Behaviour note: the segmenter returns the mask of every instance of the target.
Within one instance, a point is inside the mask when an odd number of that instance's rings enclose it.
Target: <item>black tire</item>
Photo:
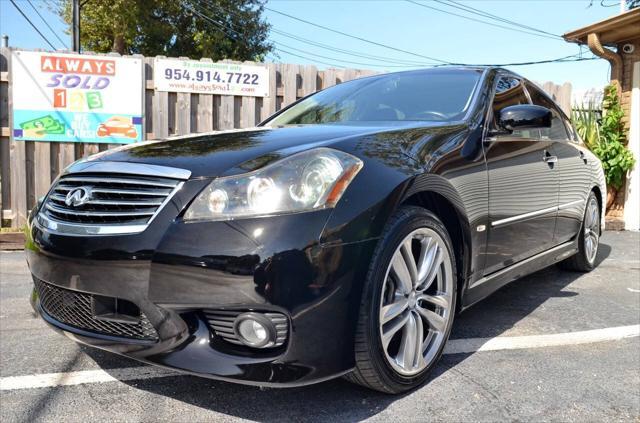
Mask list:
[[[599,241],[600,231],[600,219],[601,207],[594,192],[591,192],[586,203],[585,211],[578,238],[578,252],[572,256],[559,263],[560,267],[565,270],[580,272],[588,272],[594,269],[597,253],[598,243],[596,243],[596,254],[591,261],[587,253],[587,249],[585,241],[585,234],[586,236],[585,226],[588,222],[587,215],[590,210],[590,205],[597,204],[598,216],[595,229],[597,233],[597,238]]]
[[[450,238],[444,225],[434,214],[424,208],[407,206],[398,210],[391,218],[375,250],[368,272],[363,291],[355,339],[355,356],[356,366],[354,371],[345,377],[349,381],[384,393],[397,394],[413,389],[426,381],[430,370],[440,357],[450,333],[456,308],[457,288],[457,276],[454,252]],[[421,228],[427,228],[437,233],[443,240],[447,250],[452,272],[453,283],[451,304],[443,340],[433,358],[424,369],[417,374],[409,376],[402,375],[389,364],[382,346],[380,330],[380,309],[383,285],[392,258],[401,242],[414,231]]]

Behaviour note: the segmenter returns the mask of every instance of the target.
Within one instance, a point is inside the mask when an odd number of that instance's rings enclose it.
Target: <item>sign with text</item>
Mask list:
[[[191,60],[162,59],[156,58],[154,62],[154,88],[159,91],[180,92],[242,96],[263,97],[269,96],[269,72],[266,66],[225,63],[219,63]]]
[[[15,140],[103,143],[131,143],[142,140],[143,88],[142,59],[136,58],[24,51],[12,51],[12,80],[13,122],[12,135]]]

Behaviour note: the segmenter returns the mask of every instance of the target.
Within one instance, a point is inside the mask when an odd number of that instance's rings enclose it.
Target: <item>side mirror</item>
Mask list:
[[[515,130],[524,129],[551,128],[552,114],[550,110],[544,107],[530,104],[508,106],[499,111],[496,122],[499,128],[510,133]]]

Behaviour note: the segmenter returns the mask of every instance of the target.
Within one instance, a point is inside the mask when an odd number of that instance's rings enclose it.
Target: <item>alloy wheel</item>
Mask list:
[[[426,228],[420,228],[407,235],[397,248],[387,269],[383,286],[379,314],[380,335],[385,357],[394,370],[403,375],[410,376],[417,374],[430,365],[445,340],[451,320],[454,287],[451,260],[444,240],[433,230]]]
[[[591,198],[587,206],[587,210],[585,215],[584,230],[584,248],[587,261],[592,264],[595,260],[598,248],[599,238],[599,228],[600,224],[599,207],[595,198]]]

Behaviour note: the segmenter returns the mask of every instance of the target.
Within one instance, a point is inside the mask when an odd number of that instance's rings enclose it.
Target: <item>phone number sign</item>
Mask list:
[[[169,59],[154,59],[154,86],[157,91],[180,92],[241,96],[264,97],[269,97],[269,70],[266,66],[225,63],[219,63],[191,60]]]
[[[142,140],[143,89],[142,59],[101,56],[23,51],[13,51],[12,56],[12,81],[13,121],[12,136],[16,140],[105,143],[130,143]]]

